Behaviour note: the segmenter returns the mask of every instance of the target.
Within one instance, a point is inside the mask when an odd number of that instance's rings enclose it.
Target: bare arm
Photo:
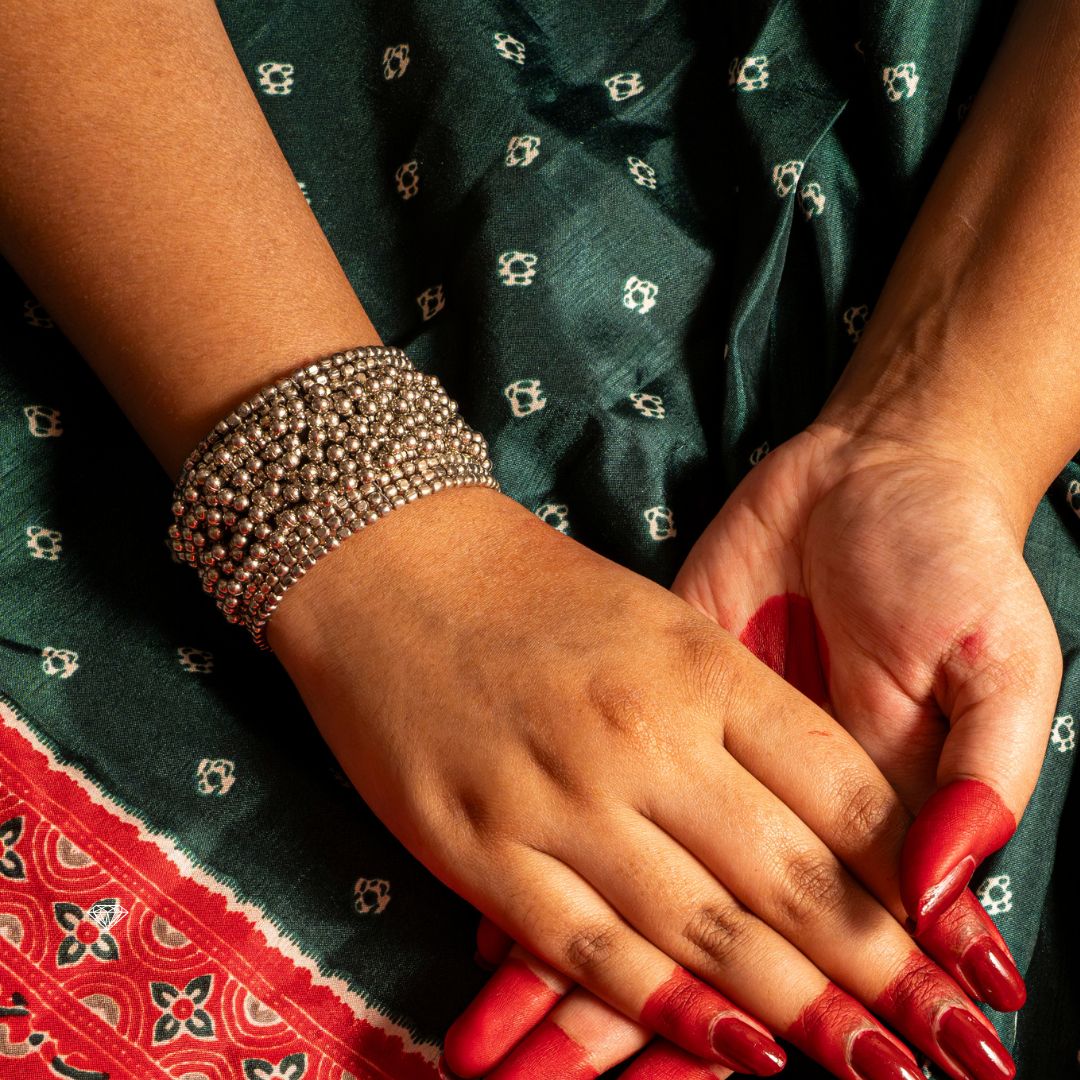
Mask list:
[[[0,250],[106,385],[170,475],[175,476],[186,454],[236,402],[309,360],[341,349],[380,342],[272,134],[211,0],[125,2],[102,0],[89,8],[40,0],[6,6],[0,58],[10,73],[0,106]],[[179,94],[161,58],[195,73]]]
[[[819,419],[850,430],[932,444],[988,463],[988,480],[1001,486],[1022,537],[1045,488],[1080,446],[1080,223],[1076,208],[1080,192],[1080,79],[1075,64],[1080,32],[1080,5],[1072,0],[1028,0],[1020,4],[973,106],[901,250],[857,351]]]

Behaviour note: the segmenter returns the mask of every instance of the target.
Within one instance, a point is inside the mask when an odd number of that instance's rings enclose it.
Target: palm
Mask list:
[[[819,653],[827,676],[827,706],[868,752],[913,810],[933,791],[949,725],[980,703],[977,723],[993,723],[994,712],[985,703],[1024,671],[1025,659],[1055,653],[1058,644],[1050,616],[994,489],[973,465],[885,448],[851,455],[832,432],[808,430],[768,454],[741,483],[695,545],[673,584],[674,591],[766,656],[808,694],[818,697],[805,652]],[[787,594],[807,598],[819,626],[820,638],[801,628],[798,609],[789,608],[787,624],[763,629],[751,621],[767,599]]]

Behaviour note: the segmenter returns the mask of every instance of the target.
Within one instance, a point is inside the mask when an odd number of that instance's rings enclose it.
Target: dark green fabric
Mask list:
[[[220,12],[254,92],[339,259],[385,341],[407,348],[419,368],[438,374],[471,423],[486,435],[503,491],[585,544],[665,585],[756,454],[793,436],[818,410],[852,352],[855,334],[992,58],[1012,5],[988,1],[699,3],[530,0],[263,3],[223,0]],[[269,915],[291,939],[423,1041],[436,1041],[487,977],[472,962],[476,914],[413,861],[346,786],[277,663],[228,626],[164,545],[172,486],[95,379],[9,269],[0,288],[4,346],[0,406],[0,686],[58,751]],[[975,884],[1008,876],[986,899],[1029,981],[1031,1004],[1017,1017],[992,1015],[1027,1079],[1075,1076],[1080,1035],[1075,914],[1077,797],[1064,809],[1074,754],[1061,721],[1031,807],[1012,842],[979,871]],[[1057,714],[1071,716],[1080,687],[1080,498],[1074,461],[1040,504],[1025,551],[1057,623],[1067,667]],[[242,782],[210,808],[195,788],[195,763],[206,757],[231,759]],[[352,885],[360,875],[392,881],[394,898],[377,920],[356,915]],[[774,167],[801,160],[800,190],[817,183],[825,204],[776,188]],[[505,284],[498,262],[507,251],[536,256],[529,284]],[[77,677],[59,680],[42,671],[43,648],[77,651]],[[63,435],[34,438],[28,405],[59,409]],[[177,662],[178,647],[212,650],[214,670],[194,676]],[[62,533],[60,558],[33,558],[31,528]],[[624,286],[633,276],[655,286],[654,304],[626,306]],[[669,509],[677,535],[658,543],[643,512]],[[604,80],[635,71],[644,90],[617,101]],[[729,86],[731,58],[766,57],[767,81],[753,63]],[[882,69],[914,63],[918,82],[893,81],[894,101]],[[123,549],[103,543],[101,522],[124,520]],[[530,394],[506,389],[538,380],[544,407],[524,412]],[[445,306],[427,318],[418,297],[441,286]],[[662,420],[634,405],[632,393],[662,398]],[[817,1075],[794,1055],[788,1076]],[[408,44],[385,68],[384,51]]]

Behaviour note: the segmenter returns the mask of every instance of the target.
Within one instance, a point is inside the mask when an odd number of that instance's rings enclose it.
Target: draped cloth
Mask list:
[[[555,528],[666,587],[710,518],[754,463],[813,419],[850,356],[897,251],[999,44],[1011,5],[970,0],[703,3],[528,0],[313,0],[267,4],[222,0],[219,9],[242,66],[306,198],[380,334],[442,380],[470,423],[485,434],[502,489]],[[172,485],[88,367],[10,266],[0,268],[0,1076],[212,1080],[426,1080],[435,1076],[441,1037],[488,976],[473,962],[477,912],[436,880],[390,835],[344,778],[278,663],[223,620],[166,544]],[[1080,465],[1072,461],[1039,504],[1024,552],[1054,615],[1065,659],[1065,678],[1038,788],[1013,840],[978,869],[972,885],[1004,934],[1029,984],[1029,1004],[1018,1015],[989,1013],[1026,1077],[1072,1076],[1080,1046],[1075,852],[1077,797],[1068,793],[1080,710]],[[161,66],[180,94],[200,73],[166,54]],[[278,254],[271,243],[248,267],[254,281]],[[793,1052],[788,1076],[823,1075]],[[505,680],[528,682],[528,656]]]

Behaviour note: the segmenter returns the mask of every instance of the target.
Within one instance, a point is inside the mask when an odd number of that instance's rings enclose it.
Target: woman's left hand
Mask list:
[[[917,818],[896,866],[880,867],[880,879],[864,883],[878,895],[898,881],[917,941],[975,997],[1005,1011],[1021,1007],[1024,985],[998,932],[966,885],[976,864],[1011,836],[1039,775],[1060,680],[1061,657],[1053,621],[1022,555],[1026,523],[990,477],[964,452],[854,436],[819,422],[770,453],[746,477],[696,543],[673,584],[673,591],[730,631],[854,734]],[[498,1077],[547,1075],[530,1056],[542,1040],[518,1041],[569,988],[569,983],[515,947],[508,962],[456,1023],[447,1040],[447,1063],[453,1069],[455,1038],[477,1024],[503,1027],[507,1054]],[[608,1016],[608,1007],[576,989],[545,1019],[588,1047],[598,1074],[641,1048],[651,1034]],[[627,1076],[685,1080],[724,1073],[658,1042],[634,1063]],[[547,998],[522,991],[522,965],[548,985]],[[488,953],[501,951],[497,934],[489,936]]]

